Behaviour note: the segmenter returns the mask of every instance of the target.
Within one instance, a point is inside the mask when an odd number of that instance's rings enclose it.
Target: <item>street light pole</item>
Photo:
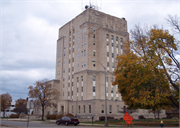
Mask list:
[[[97,62],[104,68],[105,74],[105,126],[108,126],[107,117],[107,104],[106,91],[106,69],[99,61],[93,60],[91,61],[93,62]]]

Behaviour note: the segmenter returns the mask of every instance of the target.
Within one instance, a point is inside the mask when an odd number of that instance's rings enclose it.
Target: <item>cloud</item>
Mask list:
[[[82,12],[86,4],[90,2],[86,0],[82,2],[78,0],[74,1],[70,0],[52,0],[54,1],[46,0],[20,0],[16,1],[10,0],[2,0],[1,11],[1,24],[1,54],[0,58],[1,62],[1,67],[0,86],[1,94],[8,92],[13,98],[15,100],[19,98],[26,98],[28,91],[28,86],[33,84],[36,80],[40,80],[44,78],[51,79],[55,79],[56,52],[56,44],[58,37],[58,29],[65,24],[74,18]],[[132,29],[134,25],[138,23],[151,25],[155,24],[164,25],[166,29],[169,27],[165,20],[168,14],[174,15],[178,12],[179,6],[177,1],[170,2],[164,1],[137,2],[116,0],[112,1],[107,0],[103,0],[103,2],[97,4],[102,8],[102,12],[118,17],[125,17],[128,23],[128,30]],[[96,5],[96,2],[92,1],[91,2]]]

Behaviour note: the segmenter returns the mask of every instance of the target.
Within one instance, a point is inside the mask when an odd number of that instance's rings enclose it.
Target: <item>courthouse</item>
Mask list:
[[[129,34],[127,31],[127,22],[125,18],[120,18],[106,14],[97,10],[91,8],[87,8],[87,9],[70,21],[60,28],[59,29],[58,37],[57,41],[56,58],[56,76],[55,80],[48,81],[60,92],[60,96],[57,102],[57,107],[48,109],[45,111],[45,115],[54,113],[61,114],[66,114],[70,113],[80,118],[85,118],[87,119],[93,116],[95,120],[98,120],[100,116],[105,116],[105,92],[107,99],[107,115],[111,117],[118,118],[122,118],[124,114],[122,113],[125,106],[122,100],[121,95],[118,91],[118,86],[112,86],[112,82],[114,81],[115,77],[113,73],[117,66],[117,62],[116,57],[124,53],[123,44],[127,41],[129,41]],[[139,115],[146,115],[150,117],[154,114],[147,114],[147,110],[141,110],[139,109],[136,113],[132,113],[134,118],[138,118]],[[92,60],[97,61],[92,63]],[[106,92],[104,91],[106,86]],[[39,113],[36,110],[35,113]]]

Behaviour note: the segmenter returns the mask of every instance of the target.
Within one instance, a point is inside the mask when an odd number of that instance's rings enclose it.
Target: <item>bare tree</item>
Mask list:
[[[166,20],[170,25],[173,29],[173,31],[180,34],[180,19],[175,15],[174,17],[170,15],[169,14],[167,19],[166,17]]]
[[[41,109],[42,111],[42,121],[44,118],[44,114],[45,108],[49,107],[56,106],[56,103],[54,101],[58,99],[59,93],[57,90],[58,89],[53,88],[51,84],[49,83],[47,79],[44,79],[40,81],[36,81],[36,83],[34,83],[35,87],[31,86],[30,85],[28,89],[30,89],[29,92],[29,97],[34,99],[34,102],[36,107]]]

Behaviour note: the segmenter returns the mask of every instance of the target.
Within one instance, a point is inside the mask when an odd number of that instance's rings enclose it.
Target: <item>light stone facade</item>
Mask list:
[[[105,85],[107,89],[106,95],[107,97],[107,112],[108,116],[113,116],[116,118],[122,118],[124,114],[119,111],[123,111],[124,103],[121,98],[121,94],[119,94],[117,86],[112,86],[112,83],[115,77],[113,73],[117,65],[116,57],[123,54],[123,43],[129,40],[129,35],[127,31],[127,21],[123,18],[118,18],[93,9],[88,8],[88,9],[84,11],[59,29],[59,33],[57,42],[56,67],[56,87],[60,92],[60,96],[57,102],[57,108],[47,109],[45,113],[53,114],[56,110],[58,114],[64,114],[71,113],[75,115],[80,118],[91,118],[93,115],[95,120],[98,120],[100,116],[104,116],[105,94]],[[93,60],[99,61],[102,64],[91,62]],[[141,110],[136,115],[142,115]],[[104,69],[101,64],[107,69],[105,73]]]

